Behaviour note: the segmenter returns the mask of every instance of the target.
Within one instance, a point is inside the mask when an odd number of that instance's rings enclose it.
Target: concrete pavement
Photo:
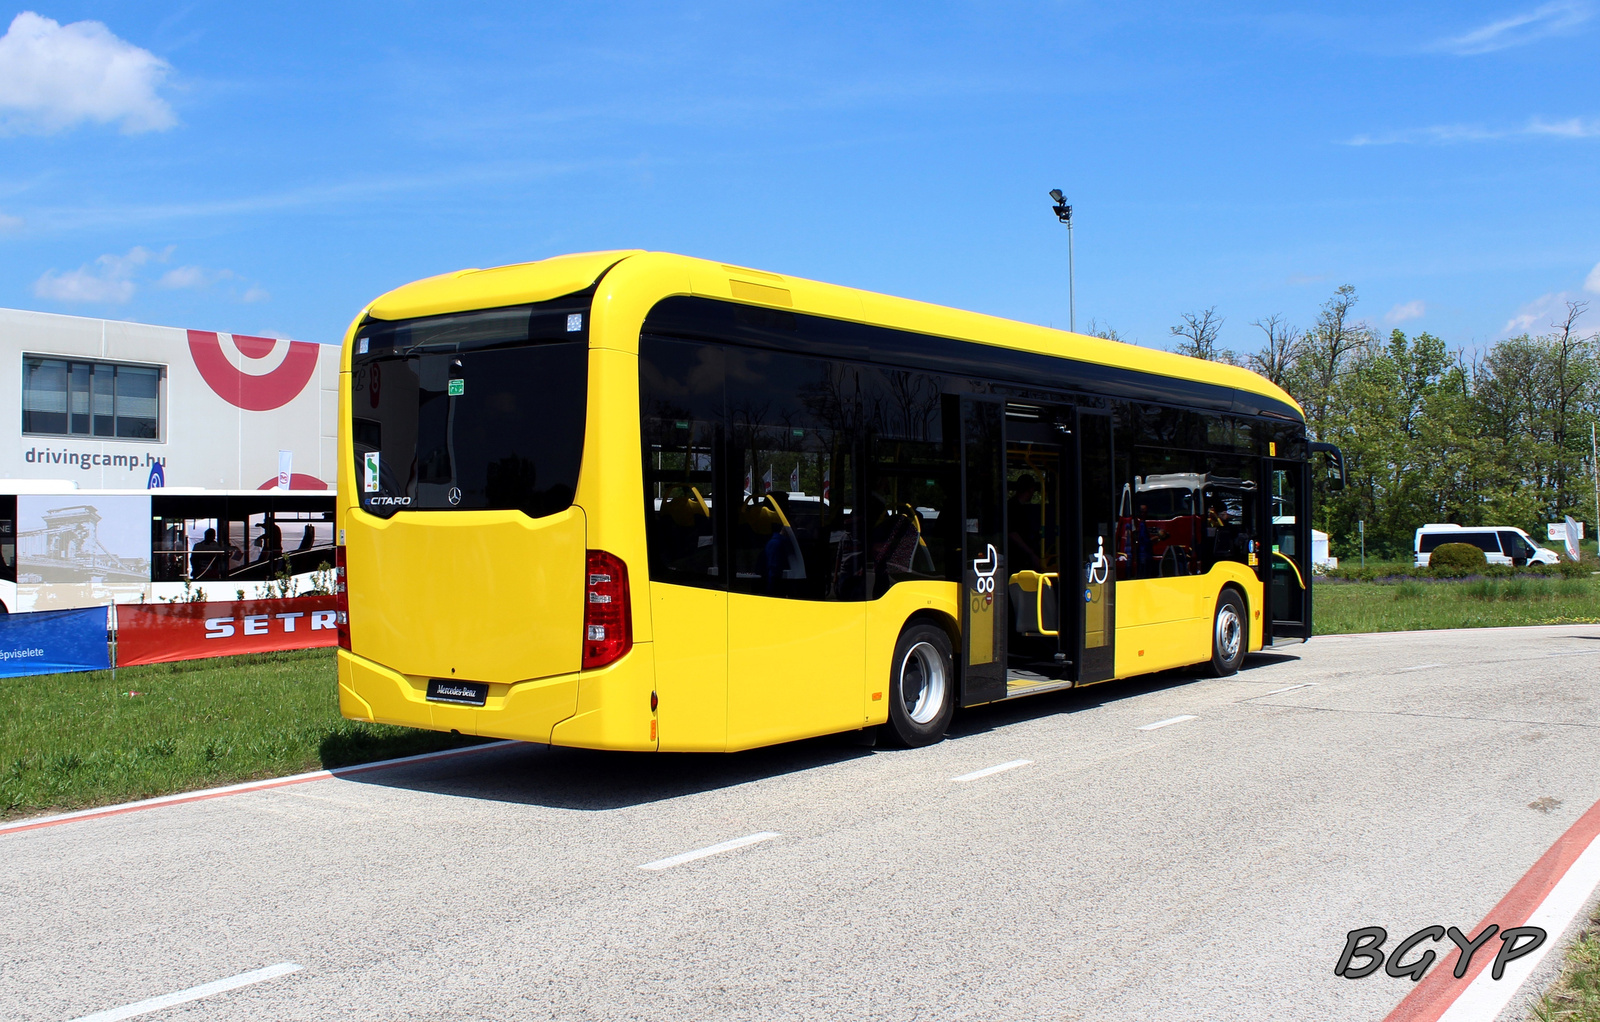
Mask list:
[[[1237,678],[1214,680],[1172,673],[979,709],[961,716],[947,742],[922,750],[881,752],[829,739],[723,757],[622,755],[526,746],[0,836],[0,1018],[64,1021],[285,962],[301,970],[161,1011],[159,1019],[709,1019],[1382,1019],[1412,985],[1380,974],[1355,982],[1332,975],[1348,929],[1381,924],[1395,941],[1429,924],[1470,928],[1600,794],[1600,625],[1326,637],[1253,657]],[[653,871],[640,866],[760,833],[777,835]],[[1019,759],[1030,762],[965,782],[952,779]]]

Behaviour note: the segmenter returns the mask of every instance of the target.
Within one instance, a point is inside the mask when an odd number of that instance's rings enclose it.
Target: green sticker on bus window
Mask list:
[[[464,380],[460,379],[452,379],[448,381],[448,396],[461,396],[464,392]]]

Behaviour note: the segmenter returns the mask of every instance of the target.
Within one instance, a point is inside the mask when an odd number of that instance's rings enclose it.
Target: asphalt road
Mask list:
[[[64,1021],[289,961],[301,970],[148,1016],[164,1019],[1221,1019],[1381,1019],[1412,985],[1381,974],[1353,982],[1332,975],[1348,930],[1381,924],[1394,940],[1430,924],[1471,928],[1600,794],[1600,625],[1330,637],[1255,657],[1235,679],[1211,680],[1173,673],[981,709],[964,715],[942,745],[889,752],[824,740],[724,757],[617,755],[516,745],[442,761],[0,836],[0,1019]],[[746,835],[776,834],[734,850],[652,870],[639,867]],[[1020,760],[1029,762],[967,781],[954,778]]]

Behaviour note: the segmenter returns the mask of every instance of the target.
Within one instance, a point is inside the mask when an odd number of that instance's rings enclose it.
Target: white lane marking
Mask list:
[[[1149,731],[1165,727],[1171,725],[1196,719],[1198,719],[1197,715],[1182,715],[1138,727],[1135,730],[1145,731]]]
[[[114,1022],[157,1011],[299,971],[303,967],[290,961],[276,965],[120,1007],[106,1010],[72,1020],[72,1022]]]
[[[1398,669],[1395,673],[1404,673],[1424,670],[1446,666],[1440,663],[1427,663],[1429,664],[1418,665],[1410,667]]]
[[[1559,943],[1563,933],[1600,883],[1600,837],[1596,837],[1576,860],[1523,925],[1542,927],[1548,934],[1546,943],[1529,954],[1508,964],[1500,981],[1492,979],[1492,967],[1483,969],[1449,1008],[1440,1017],[1439,1022],[1490,1022],[1497,1017],[1534,971],[1546,953]],[[1492,949],[1484,948],[1480,954]]]
[[[1306,687],[1314,687],[1319,683],[1301,683],[1270,691],[1263,695],[1274,695],[1305,688]]]
[[[953,783],[959,783],[968,782],[1002,772],[1031,764],[1033,761],[1026,759],[1020,759],[985,768],[955,777],[951,779]]]
[[[641,865],[640,869],[658,871],[709,856],[745,847],[780,836],[777,832],[759,832],[684,853]]]

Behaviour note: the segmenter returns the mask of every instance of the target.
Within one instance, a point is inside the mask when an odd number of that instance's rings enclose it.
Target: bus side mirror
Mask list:
[[[1341,451],[1336,445],[1320,442],[1312,442],[1308,445],[1310,454],[1314,457],[1320,454],[1325,459],[1327,488],[1331,491],[1338,491],[1344,488],[1346,480],[1344,459]]]

